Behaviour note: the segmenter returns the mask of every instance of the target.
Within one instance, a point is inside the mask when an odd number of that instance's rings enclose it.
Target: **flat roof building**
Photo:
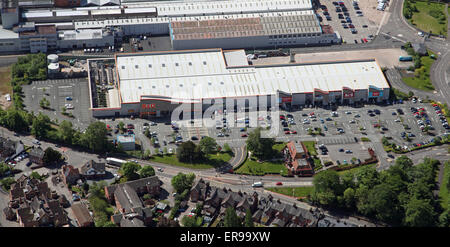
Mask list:
[[[310,64],[306,63],[299,63],[268,65],[247,65],[245,54],[242,50],[230,51],[223,51],[219,49],[204,49],[200,50],[121,54],[116,54],[116,68],[118,76],[118,84],[120,104],[120,108],[110,109],[115,115],[139,114],[145,111],[158,116],[158,111],[169,113],[180,103],[194,103],[208,105],[203,101],[207,99],[240,98],[259,98],[269,96],[278,96],[280,104],[300,105],[309,104],[352,103],[358,101],[381,101],[387,99],[389,92],[389,86],[377,62],[373,59],[354,61],[334,61]],[[95,114],[110,114],[107,109],[93,109]]]

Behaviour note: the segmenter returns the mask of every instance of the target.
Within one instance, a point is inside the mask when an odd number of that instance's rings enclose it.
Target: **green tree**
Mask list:
[[[406,210],[405,217],[404,221],[406,226],[417,227],[424,227],[435,226],[436,220],[436,214],[429,200],[421,200],[413,197],[406,206]]]
[[[244,226],[247,227],[254,227],[254,223],[252,218],[252,214],[249,208],[247,208],[245,217],[244,222]]]
[[[185,215],[182,219],[181,221],[184,227],[199,227],[201,226],[203,221],[202,217],[197,217],[193,216]]]
[[[140,178],[139,174],[137,173],[140,169],[141,171],[141,166],[138,164],[134,162],[127,162],[123,164],[122,165],[120,169],[120,174],[126,178],[126,181],[132,181]]]
[[[45,137],[46,137],[48,131],[51,130],[50,121],[49,117],[48,116],[41,113],[37,114],[39,115],[33,120],[31,131],[31,134],[35,135],[38,139]]]
[[[2,121],[7,128],[13,130],[17,132],[24,131],[28,130],[28,126],[32,123],[28,120],[27,122],[27,113],[23,111],[19,110],[17,110],[13,107],[6,111],[6,115],[4,116],[4,120]]]
[[[315,175],[313,180],[314,188],[316,192],[322,192],[330,190],[336,194],[342,194],[341,189],[340,178],[337,172],[333,170],[326,170],[324,171],[319,173]]]
[[[377,219],[386,222],[390,223],[399,224],[403,217],[403,213],[400,208],[398,201],[397,195],[392,189],[390,185],[384,184],[379,184],[374,187],[368,194],[368,200],[374,214]]]
[[[204,136],[200,141],[199,145],[202,152],[206,154],[210,154],[216,151],[217,147],[217,145],[216,140],[208,136]]]
[[[274,153],[273,146],[275,143],[275,139],[273,138],[262,138],[261,135],[261,128],[259,127],[250,133],[246,142],[248,150],[252,152],[252,155],[261,159],[266,159],[272,157]]]
[[[450,210],[448,209],[444,211],[439,217],[439,226],[442,227],[449,227],[450,225]],[[450,205],[448,205],[447,208],[450,208]]]
[[[197,145],[195,145],[192,141],[188,141],[183,143],[178,147],[178,148],[176,152],[177,157],[180,162],[188,162],[193,163],[194,161],[201,160],[203,157],[203,153]]]
[[[62,159],[62,155],[59,151],[52,149],[54,148],[48,147],[45,151],[43,159],[44,163],[50,164],[53,163],[57,163],[61,161]]]
[[[42,176],[38,173],[34,171],[30,174],[30,177],[36,179],[41,180],[42,178]]]
[[[231,207],[228,207],[226,210],[224,218],[224,227],[241,227],[241,223],[239,218],[236,213],[235,209]]]
[[[60,123],[59,128],[59,130],[58,130],[60,138],[67,144],[71,144],[74,142],[72,142],[73,140],[75,131],[71,122],[69,121],[64,120]]]
[[[91,123],[88,127],[85,132],[82,136],[83,142],[88,148],[93,150],[94,151],[102,151],[106,149],[108,145],[107,144],[107,131],[105,123],[98,121],[97,122]]]
[[[195,179],[195,174],[193,173],[186,174],[182,173],[178,173],[177,175],[172,178],[171,183],[173,187],[177,193],[181,193],[186,190],[190,190],[192,186]]]
[[[124,122],[120,121],[118,125],[120,131],[123,131],[121,132],[125,131],[125,126]]]
[[[355,194],[355,190],[351,188],[348,188],[344,191],[343,198],[345,202],[345,206],[348,208],[353,208],[355,206],[356,200]]]
[[[140,173],[140,177],[143,178],[144,178],[148,177],[153,176],[155,175],[155,171],[153,167],[148,165],[143,167],[142,167],[139,172]]]

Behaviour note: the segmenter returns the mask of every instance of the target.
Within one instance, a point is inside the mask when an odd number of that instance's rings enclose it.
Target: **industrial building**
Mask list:
[[[189,20],[172,20],[169,24],[171,42],[174,49],[188,49],[211,48],[233,49],[240,48],[273,48],[295,46],[322,45],[327,44],[340,43],[341,41],[339,34],[334,33],[331,28],[327,26],[323,31],[315,13],[311,10],[304,11],[275,12],[256,14],[241,14],[217,16],[204,16],[193,18]]]
[[[2,8],[2,25],[0,31],[0,52],[40,52],[55,51],[59,49],[95,48],[110,46],[122,41],[122,37],[133,35],[169,35],[174,49],[220,48],[224,49],[251,48],[274,48],[332,44],[341,42],[340,34],[336,33],[328,26],[321,26],[313,10],[311,0],[249,0],[210,1],[168,2],[121,2],[114,0],[87,0],[66,2],[61,0],[54,5],[74,7],[79,1],[82,7],[68,8],[36,8],[13,6]],[[40,32],[42,26],[46,27],[47,32]]]
[[[196,109],[206,110],[217,100],[225,100],[246,101],[245,108],[250,109],[250,101],[259,103],[271,97],[276,97],[276,104],[282,106],[323,105],[362,102],[381,102],[389,98],[389,86],[377,62],[373,59],[361,61],[338,61],[310,64],[295,63],[274,65],[249,65],[244,50],[203,49],[199,50],[122,54],[116,54],[115,61],[117,78],[114,89],[109,90],[110,106],[99,108],[93,106],[95,92],[91,92],[91,108],[95,117],[136,115],[141,117],[150,116],[156,117],[169,115],[181,104],[186,103]],[[91,83],[91,72],[88,79]],[[90,89],[96,90],[91,84]],[[272,103],[268,100],[268,107]]]

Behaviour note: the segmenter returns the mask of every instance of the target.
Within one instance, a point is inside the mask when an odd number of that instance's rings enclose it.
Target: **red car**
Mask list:
[[[290,131],[290,134],[297,134],[297,131],[293,130],[295,131]]]
[[[364,42],[368,43],[367,42],[369,41],[365,38],[363,38]]]
[[[127,127],[129,129],[134,129],[134,125],[132,124],[128,124]]]
[[[372,126],[376,127],[380,127],[380,124],[375,124]]]
[[[287,134],[290,134],[290,131],[286,131],[283,133]]]
[[[309,115],[313,116],[314,115],[316,114],[313,112],[312,111]]]
[[[277,182],[276,185],[279,186],[280,186],[284,184],[281,182]]]
[[[285,118],[285,116],[284,115],[280,115],[280,120],[286,119]]]
[[[241,137],[245,137],[249,136],[245,133],[241,134]]]
[[[434,107],[439,106],[436,104],[431,105]]]

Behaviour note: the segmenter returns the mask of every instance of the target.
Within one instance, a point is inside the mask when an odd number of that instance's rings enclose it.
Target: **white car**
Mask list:
[[[418,32],[418,36],[423,37],[424,37],[424,33],[422,32]]]
[[[65,104],[66,109],[74,109],[73,105],[71,104]]]

